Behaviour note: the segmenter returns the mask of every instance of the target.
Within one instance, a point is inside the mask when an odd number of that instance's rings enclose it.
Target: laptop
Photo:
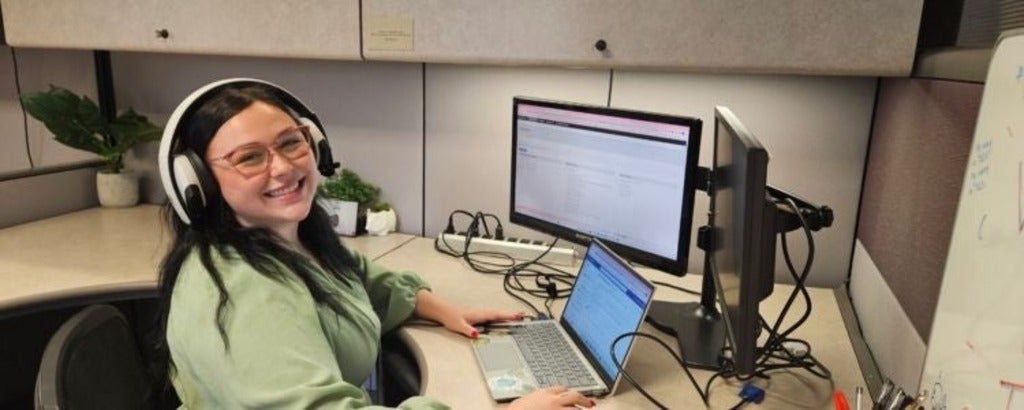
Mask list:
[[[492,397],[499,402],[510,401],[538,389],[554,385],[562,385],[590,396],[606,395],[615,391],[622,376],[611,355],[611,344],[620,335],[638,330],[644,319],[652,300],[655,287],[599,241],[594,239],[588,248],[560,321],[544,320],[511,323],[500,327],[489,327],[473,341],[473,349]],[[627,337],[616,344],[616,358],[624,367],[635,338]]]

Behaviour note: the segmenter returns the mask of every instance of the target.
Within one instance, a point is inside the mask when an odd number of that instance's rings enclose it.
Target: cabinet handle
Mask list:
[[[598,51],[604,51],[607,49],[607,45],[606,41],[602,39],[598,39],[594,45],[594,48]]]
[[[169,31],[166,29],[159,29],[155,31],[157,37],[162,39],[166,39],[169,38]]]

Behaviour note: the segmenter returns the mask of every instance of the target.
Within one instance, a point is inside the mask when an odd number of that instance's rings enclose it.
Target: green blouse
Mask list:
[[[183,264],[172,296],[167,328],[167,342],[174,365],[171,378],[184,409],[269,408],[366,408],[371,406],[368,395],[360,386],[373,369],[379,348],[380,335],[398,326],[414,312],[417,291],[427,288],[427,284],[412,273],[390,271],[353,252],[355,258],[367,274],[365,286],[350,286],[324,277],[325,286],[348,308],[349,317],[338,315],[326,305],[317,303],[298,277],[291,273],[283,282],[268,278],[237,257],[227,258],[213,251],[214,260],[231,300],[224,311],[223,322],[229,345],[226,349],[216,325],[216,314],[219,298],[217,287],[200,261],[196,251]],[[445,405],[424,397],[412,397],[401,404],[401,409],[448,409]]]

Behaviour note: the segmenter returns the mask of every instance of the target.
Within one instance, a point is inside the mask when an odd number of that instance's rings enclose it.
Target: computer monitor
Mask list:
[[[578,243],[587,243],[594,236],[626,259],[676,275],[683,275],[686,271],[692,224],[693,204],[702,121],[694,118],[520,97],[515,97],[513,103],[510,214],[511,222]]]
[[[768,152],[727,107],[717,106],[715,110],[715,129],[714,152],[710,195],[711,247],[708,251],[711,276],[714,280],[717,297],[726,328],[735,370],[742,374],[752,374],[757,356],[757,341],[761,326],[758,308],[760,301],[771,294],[774,284],[775,246],[777,212],[775,202],[769,199],[766,182],[768,158]]]

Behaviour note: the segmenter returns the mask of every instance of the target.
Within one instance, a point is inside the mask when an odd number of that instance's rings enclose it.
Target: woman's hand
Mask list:
[[[490,322],[505,321],[514,321],[521,320],[524,315],[520,312],[513,312],[493,310],[462,310],[426,290],[422,290],[417,293],[417,300],[415,312],[418,317],[435,321],[441,324],[447,329],[470,338],[476,338],[478,333],[474,325]]]
[[[523,319],[523,312],[513,312],[493,310],[468,310],[454,316],[448,321],[441,323],[450,331],[464,335],[471,338],[476,338],[478,333],[474,325],[492,322],[519,321]]]
[[[564,387],[556,386],[535,391],[512,402],[507,409],[511,410],[528,409],[574,409],[578,407],[590,408],[596,405],[596,400],[584,396],[578,392]]]

